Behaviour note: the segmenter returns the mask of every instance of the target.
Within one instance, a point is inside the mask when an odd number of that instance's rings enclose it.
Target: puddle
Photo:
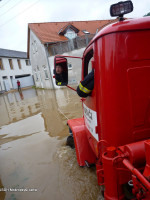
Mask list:
[[[98,186],[95,168],[90,169],[78,167],[75,151],[65,145],[66,138],[68,135],[67,119],[82,117],[82,108],[80,98],[76,95],[74,91],[67,89],[53,91],[49,90],[38,90],[30,89],[28,90],[24,90],[20,96],[18,92],[8,94],[0,96],[0,179],[0,188],[6,188],[7,192],[0,192],[0,200],[34,200],[81,200],[85,199],[92,200],[98,200],[102,199],[100,192],[100,187]]]

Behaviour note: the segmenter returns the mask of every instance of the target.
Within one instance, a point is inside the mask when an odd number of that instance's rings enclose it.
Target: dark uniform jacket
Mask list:
[[[90,95],[94,87],[94,68],[84,79],[84,80],[80,82],[79,86],[77,88],[77,94],[81,97],[86,97]]]
[[[61,73],[63,74],[55,74],[56,84],[59,85],[67,85],[67,83],[68,81],[65,73]]]

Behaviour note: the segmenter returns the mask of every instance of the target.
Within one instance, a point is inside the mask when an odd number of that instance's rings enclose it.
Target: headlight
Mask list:
[[[119,2],[116,4],[111,5],[110,10],[110,14],[112,17],[116,16],[123,17],[123,15],[129,13],[133,11],[133,5],[132,1],[126,1],[122,2]]]

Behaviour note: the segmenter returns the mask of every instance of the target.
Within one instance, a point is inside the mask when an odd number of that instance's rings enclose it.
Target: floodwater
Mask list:
[[[67,119],[77,118],[82,116],[82,109],[80,99],[74,91],[67,89],[58,90],[54,91],[50,90],[39,90],[30,89],[24,90],[20,94],[17,92],[0,95],[0,200],[64,200],[98,200],[102,199],[99,185],[98,187],[95,168],[78,167],[75,150],[65,145],[66,139],[68,135]]]

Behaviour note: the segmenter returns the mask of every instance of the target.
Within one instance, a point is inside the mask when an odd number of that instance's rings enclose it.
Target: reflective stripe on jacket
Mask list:
[[[57,82],[57,85],[62,85],[62,82]]]
[[[94,87],[94,70],[92,70],[84,79],[79,85],[77,88],[77,92],[80,97],[86,97],[91,94],[92,91]]]
[[[90,90],[85,87],[80,83],[79,85],[79,89],[83,92],[87,94],[88,94],[93,90]]]

